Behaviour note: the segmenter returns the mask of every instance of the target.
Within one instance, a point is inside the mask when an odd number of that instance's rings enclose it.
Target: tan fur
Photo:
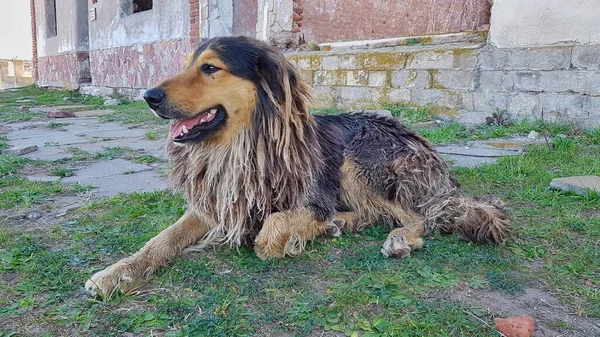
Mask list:
[[[85,286],[88,291],[94,295],[100,293],[110,298],[117,288],[124,293],[136,286],[138,281],[153,274],[158,268],[166,264],[187,247],[205,236],[211,226],[209,221],[189,210],[174,224],[163,231],[149,241],[135,254],[119,261],[106,269],[95,274],[87,281]]]

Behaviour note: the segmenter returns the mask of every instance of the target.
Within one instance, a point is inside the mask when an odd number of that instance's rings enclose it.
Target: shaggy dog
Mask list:
[[[301,254],[307,241],[324,234],[334,235],[355,231],[377,223],[387,223],[395,225],[381,251],[386,256],[407,257],[412,250],[422,248],[424,236],[434,230],[462,233],[466,239],[476,242],[504,242],[511,230],[510,223],[500,201],[478,200],[461,194],[444,161],[426,140],[404,126],[396,119],[361,113],[332,116],[313,116],[308,112],[309,91],[294,68],[279,51],[260,41],[242,37],[220,37],[203,41],[188,59],[184,70],[147,91],[144,98],[157,116],[171,120],[167,151],[173,161],[172,184],[184,194],[189,206],[187,211],[175,224],[161,232],[136,253],[93,275],[85,287],[93,294],[102,293],[109,296],[117,289],[127,291],[185,250],[195,250],[218,242],[232,245],[253,244],[257,255],[262,258],[293,256]]]

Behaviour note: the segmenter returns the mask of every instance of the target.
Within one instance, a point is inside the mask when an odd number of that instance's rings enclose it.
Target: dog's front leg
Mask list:
[[[93,295],[102,294],[109,299],[115,291],[127,292],[136,286],[142,279],[150,276],[161,266],[166,264],[187,247],[195,243],[209,231],[209,225],[201,219],[192,211],[188,211],[174,224],[160,233],[149,241],[137,252],[133,255],[122,259],[111,266],[95,274],[87,281],[85,286],[88,292]]]
[[[328,221],[319,221],[310,210],[304,209],[300,209],[292,211],[272,213],[265,221],[255,241],[255,251],[259,257],[263,259],[276,257],[293,256],[301,254],[304,250],[307,241],[312,239],[326,232],[326,228],[329,223]]]

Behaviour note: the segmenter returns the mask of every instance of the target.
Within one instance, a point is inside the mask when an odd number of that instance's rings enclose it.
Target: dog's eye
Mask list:
[[[202,73],[203,72],[208,75],[209,75],[213,74],[219,70],[221,69],[217,67],[210,64],[205,64],[201,66]]]

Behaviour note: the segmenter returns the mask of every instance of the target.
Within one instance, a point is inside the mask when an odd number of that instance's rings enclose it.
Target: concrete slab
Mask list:
[[[591,191],[596,193],[600,195],[600,176],[571,176],[573,177],[556,178],[551,181],[550,188],[573,192],[579,195],[583,195],[584,196]]]
[[[453,144],[444,146],[437,146],[435,149],[441,154],[451,161],[452,161],[453,165],[461,167],[475,167],[496,162],[499,157],[506,156],[519,155],[524,151],[520,150],[498,148],[490,145],[485,142],[473,142],[466,145]]]
[[[48,161],[54,161],[73,157],[73,153],[67,152],[64,148],[53,146],[48,146],[44,147],[39,147],[38,151],[36,151],[22,156],[30,159]]]
[[[97,179],[130,173],[142,172],[152,170],[152,168],[146,165],[138,164],[122,159],[115,159],[113,160],[104,160],[90,164],[90,165],[79,169],[75,171],[73,176],[61,179],[62,182],[67,183],[75,183],[93,185],[89,183]],[[87,183],[83,183],[84,180]]]
[[[150,192],[164,190],[168,188],[167,178],[152,171],[145,171],[129,174],[121,174],[92,178],[88,178],[80,179],[77,183],[84,186],[92,186],[96,188],[91,191],[94,197],[111,197],[121,193]],[[61,179],[64,182],[66,178]]]
[[[31,181],[40,182],[56,182],[60,180],[60,177],[58,176],[50,176],[42,175],[38,176],[32,175],[34,176],[26,176],[27,179]]]
[[[76,116],[81,117],[99,116],[106,115],[116,112],[114,110],[106,109],[102,110],[91,110],[77,111],[75,112]]]

